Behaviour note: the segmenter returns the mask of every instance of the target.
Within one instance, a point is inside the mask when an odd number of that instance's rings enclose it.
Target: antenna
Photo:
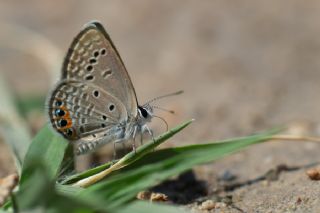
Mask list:
[[[183,90],[178,91],[173,93],[170,93],[165,95],[159,96],[150,100],[143,105],[147,105],[153,102],[163,98],[173,96],[178,95],[183,93]]]
[[[161,110],[169,113],[173,114],[176,112],[173,110],[169,110],[158,106],[152,105],[149,107]]]

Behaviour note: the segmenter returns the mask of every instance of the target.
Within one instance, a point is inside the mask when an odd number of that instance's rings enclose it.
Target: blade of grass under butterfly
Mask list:
[[[75,186],[86,187],[95,183],[99,181],[114,171],[118,170],[136,161],[148,153],[153,150],[162,143],[183,129],[189,125],[194,120],[191,120],[181,124],[165,133],[156,138],[155,139],[155,140],[141,146],[136,149],[136,151],[133,151],[129,153],[122,158],[110,167],[106,169],[84,179],[79,180],[78,182],[74,184]],[[92,170],[89,171],[92,172]]]
[[[56,178],[67,149],[69,144],[65,139],[60,136],[56,134],[47,126],[43,127],[33,140],[29,148],[24,160],[21,178],[20,182],[21,184],[31,175],[32,171],[28,170],[30,164],[32,164],[36,161],[41,161],[48,171],[48,175],[51,180]]]
[[[104,164],[98,166],[76,174],[66,177],[61,181],[60,180],[60,184],[71,184],[96,174],[108,168],[112,165],[112,162],[108,162]]]
[[[270,139],[277,131],[270,131],[265,133],[260,134],[236,139],[219,142],[187,146],[186,147],[172,148],[160,150],[150,153],[131,165],[120,170],[118,174],[110,177],[104,181],[96,184],[80,192],[79,195],[83,199],[89,199],[95,194],[96,204],[97,206],[101,202],[109,203],[109,207],[116,208],[133,199],[138,192],[145,190],[173,176],[188,170],[197,165],[210,162],[232,153],[240,150],[250,145],[262,142]]]

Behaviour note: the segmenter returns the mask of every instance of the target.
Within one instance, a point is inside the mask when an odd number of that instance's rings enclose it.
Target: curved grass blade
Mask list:
[[[70,176],[65,178],[58,183],[62,184],[72,184],[76,182],[91,176],[103,171],[104,170],[109,168],[112,164],[112,162],[108,162],[106,163],[93,168],[87,170]]]
[[[226,141],[182,147],[165,149],[150,153],[138,161],[123,169],[116,175],[112,176],[108,179],[95,185],[79,193],[79,196],[85,199],[89,199],[94,195],[98,195],[94,198],[102,202],[109,203],[110,208],[116,208],[132,200],[138,192],[145,190],[173,176],[188,170],[197,165],[207,163],[218,159],[222,157],[240,150],[250,145],[260,143],[269,140],[278,130],[274,131],[271,131],[261,134]],[[99,206],[99,201],[95,204]]]
[[[81,180],[74,184],[75,186],[86,187],[91,185],[99,181],[109,174],[126,166],[136,161],[148,153],[153,150],[162,143],[183,129],[189,125],[193,120],[190,120],[172,129],[156,138],[155,139],[155,140],[141,146],[137,148],[135,152],[133,151],[129,153],[122,158],[110,167],[100,172]],[[92,172],[92,170],[89,171]]]

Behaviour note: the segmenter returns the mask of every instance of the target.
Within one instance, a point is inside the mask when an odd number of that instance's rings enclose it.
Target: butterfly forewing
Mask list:
[[[62,78],[49,98],[49,115],[53,128],[70,140],[76,140],[82,142],[79,144],[97,144],[106,136],[119,132],[119,124],[128,122],[128,120],[136,118],[138,112],[135,92],[129,76],[119,55],[108,35],[100,23],[92,22],[86,26],[73,41],[64,62],[62,72]]]
[[[129,76],[121,59],[109,36],[100,23],[94,22],[87,25],[74,40],[67,54],[63,67],[63,79],[74,79],[90,83],[97,85],[115,97],[117,97],[125,106],[129,116],[136,117],[137,113],[137,103],[135,91]]]

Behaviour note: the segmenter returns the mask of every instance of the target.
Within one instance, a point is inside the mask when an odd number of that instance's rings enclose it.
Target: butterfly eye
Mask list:
[[[140,110],[143,117],[146,118],[148,117],[148,112],[143,108],[140,109]]]

